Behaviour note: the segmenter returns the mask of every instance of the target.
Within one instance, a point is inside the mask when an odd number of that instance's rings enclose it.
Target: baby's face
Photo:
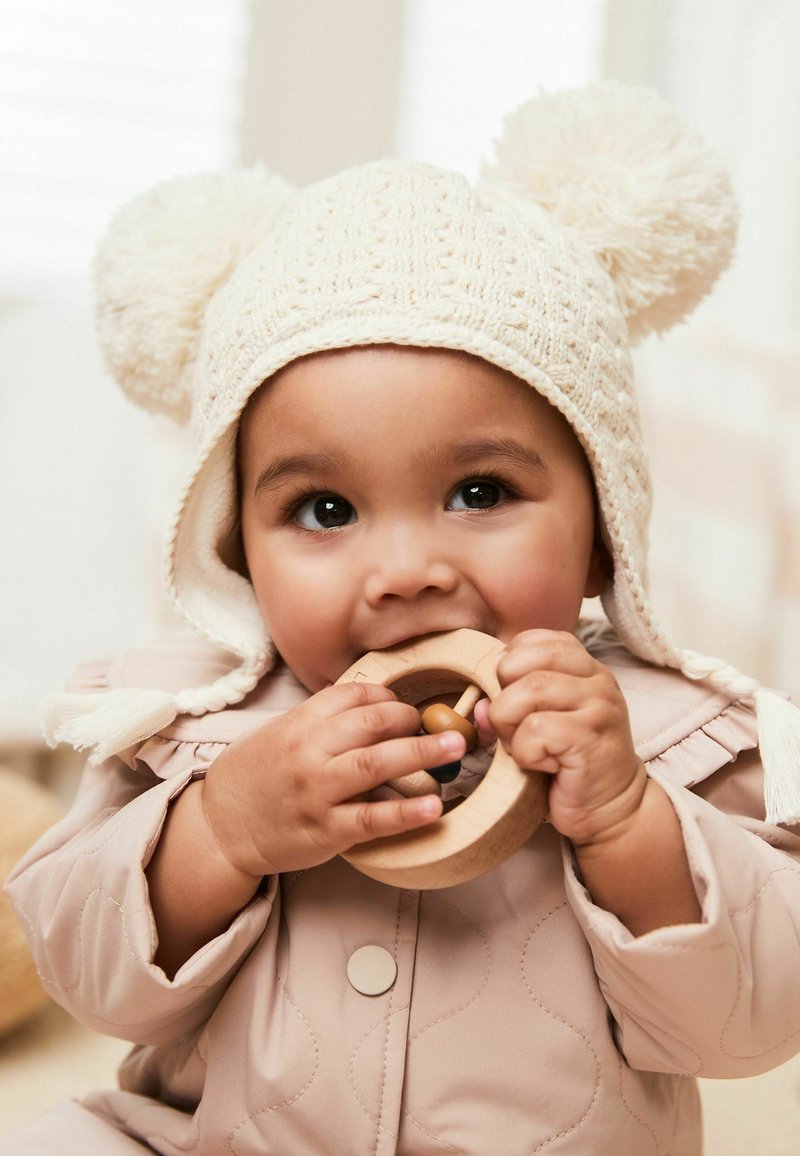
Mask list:
[[[604,580],[603,550],[596,546],[593,492],[586,460],[569,426],[553,407],[517,378],[467,354],[442,350],[376,346],[322,353],[286,366],[254,397],[243,419],[239,439],[242,535],[247,565],[260,607],[281,655],[308,689],[315,691],[334,681],[362,654],[435,632],[468,626],[507,641],[522,630],[535,627],[572,631],[576,626],[583,597],[600,593]]]

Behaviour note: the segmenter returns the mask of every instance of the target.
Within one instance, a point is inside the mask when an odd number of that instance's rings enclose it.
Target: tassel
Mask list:
[[[764,794],[767,822],[773,824],[791,824],[800,822],[800,709],[775,692],[761,688],[754,692],[760,748],[764,770]]]
[[[41,718],[44,735],[50,747],[64,741],[79,750],[94,748],[89,760],[93,764],[100,763],[110,756],[153,735],[172,722],[179,712],[178,696],[161,691],[141,689],[120,689],[86,694],[58,693],[49,695],[42,704]]]

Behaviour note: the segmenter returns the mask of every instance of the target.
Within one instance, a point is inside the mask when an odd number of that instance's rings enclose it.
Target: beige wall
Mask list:
[[[252,22],[241,138],[242,159],[249,164],[258,159],[299,185],[318,179],[347,166],[393,153],[403,36],[404,0],[348,0],[344,4],[325,0],[294,0],[290,3],[271,3],[266,0],[251,0]]]

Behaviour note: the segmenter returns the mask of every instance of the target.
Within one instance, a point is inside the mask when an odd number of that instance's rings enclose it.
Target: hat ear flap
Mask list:
[[[668,328],[691,312],[730,261],[736,234],[737,213],[729,179],[720,160],[668,102],[651,89],[608,82],[532,100],[510,115],[496,147],[496,163],[483,167],[483,180],[505,183],[550,211],[557,221],[578,233],[613,279],[632,340]]]
[[[180,422],[188,419],[191,408],[190,383],[207,305],[218,288],[227,280],[246,253],[267,233],[292,190],[284,180],[260,167],[228,173],[173,178],[130,202],[113,219],[100,244],[95,263],[96,319],[99,343],[109,370],[131,400],[151,411],[165,413]]]

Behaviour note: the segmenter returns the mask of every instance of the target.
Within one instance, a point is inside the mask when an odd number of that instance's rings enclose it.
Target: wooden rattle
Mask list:
[[[428,734],[442,733],[447,730],[455,730],[462,734],[467,744],[466,751],[472,750],[477,743],[477,732],[467,717],[473,710],[479,699],[484,696],[482,689],[470,683],[452,708],[442,703],[431,704],[421,714],[422,730]],[[441,794],[441,785],[451,781],[460,773],[461,765],[460,761],[410,774],[400,779],[390,780],[388,785],[408,797],[434,793]]]
[[[483,780],[469,797],[426,827],[357,845],[342,856],[365,875],[394,886],[425,890],[451,886],[470,880],[500,864],[533,834],[547,811],[548,776],[540,772],[522,771],[498,743],[494,758]],[[389,687],[401,701],[415,705],[440,695],[463,692],[454,709],[434,704],[440,715],[453,709],[457,718],[470,713],[479,697],[494,698],[500,690],[495,667],[504,645],[492,637],[472,630],[460,629],[365,655],[342,675],[338,682],[364,681]],[[421,770],[391,784],[405,794],[416,794],[442,790],[433,775]],[[455,725],[449,713],[443,725],[432,723],[438,730],[471,727],[465,718]]]

